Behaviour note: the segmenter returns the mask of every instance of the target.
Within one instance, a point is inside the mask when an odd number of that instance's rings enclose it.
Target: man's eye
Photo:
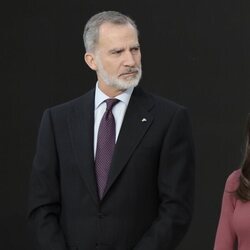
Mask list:
[[[136,52],[139,51],[139,47],[135,47],[137,48],[132,48],[132,52]]]
[[[120,55],[122,51],[120,50],[116,50],[118,51],[114,51],[112,54],[118,55],[119,53]]]

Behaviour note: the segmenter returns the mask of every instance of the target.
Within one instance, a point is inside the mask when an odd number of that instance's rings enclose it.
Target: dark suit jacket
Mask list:
[[[185,108],[165,99],[145,93],[141,88],[137,87],[133,92],[124,119],[116,145],[107,186],[102,202],[98,197],[94,166],[93,147],[94,107],[94,90],[70,102],[46,110],[43,116],[38,137],[37,149],[32,170],[29,209],[29,220],[32,230],[36,249],[43,250],[91,250],[95,249],[108,250],[173,250],[183,237],[191,220],[193,198],[194,176],[194,167],[193,144],[188,116]]]

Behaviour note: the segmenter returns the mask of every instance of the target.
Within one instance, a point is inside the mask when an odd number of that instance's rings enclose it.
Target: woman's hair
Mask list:
[[[247,117],[246,134],[246,138],[245,151],[243,161],[241,167],[241,173],[239,183],[239,185],[236,191],[236,194],[239,199],[243,201],[250,201],[250,112]]]

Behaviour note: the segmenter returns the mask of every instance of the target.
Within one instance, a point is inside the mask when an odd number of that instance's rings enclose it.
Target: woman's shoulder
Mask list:
[[[237,187],[238,189],[239,184],[239,180],[241,172],[241,169],[238,169],[234,171],[228,176],[225,186],[225,191],[232,192],[236,191]]]

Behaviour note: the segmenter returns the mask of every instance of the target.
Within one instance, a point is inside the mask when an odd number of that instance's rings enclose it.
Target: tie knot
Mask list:
[[[107,105],[107,107],[106,111],[109,111],[107,112],[111,111],[115,104],[116,105],[119,101],[120,100],[113,98],[109,98],[111,99],[106,99],[105,101]]]

